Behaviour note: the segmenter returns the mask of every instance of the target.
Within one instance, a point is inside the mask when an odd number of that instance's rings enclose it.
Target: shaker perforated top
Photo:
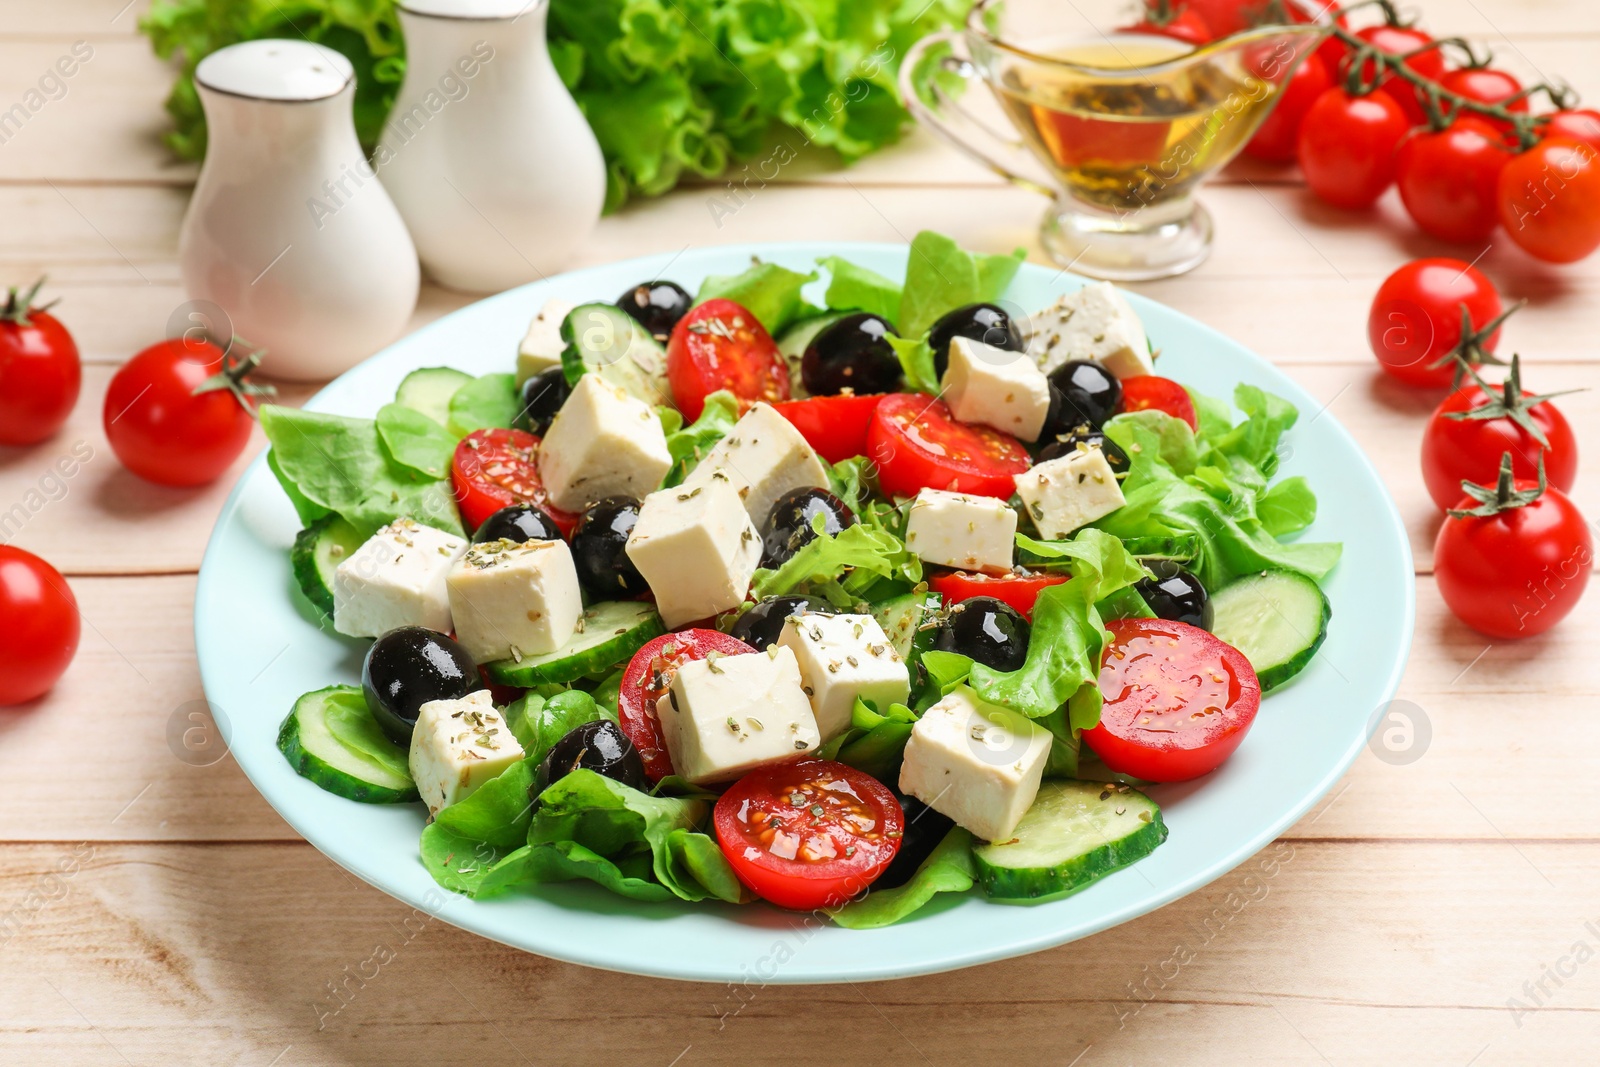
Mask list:
[[[302,40],[266,39],[235,44],[207,56],[196,68],[196,81],[204,87],[237,96],[283,102],[310,102],[335,96],[354,80],[353,66],[345,57],[329,48]]]

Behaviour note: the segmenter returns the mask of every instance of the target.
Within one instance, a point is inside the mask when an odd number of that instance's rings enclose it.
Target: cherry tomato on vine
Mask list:
[[[1218,39],[1247,29],[1251,10],[1259,6],[1256,0],[1188,0],[1188,9],[1194,11],[1204,23],[1211,33],[1211,39]]]
[[[1383,369],[1398,380],[1417,386],[1447,386],[1454,380],[1454,368],[1448,364],[1436,368],[1432,365],[1461,343],[1461,307],[1465,304],[1473,330],[1481,330],[1503,313],[1500,296],[1491,281],[1474,267],[1459,259],[1437,257],[1416,260],[1399,268],[1384,281],[1375,296],[1368,318],[1368,340]],[[1479,344],[1485,352],[1492,352],[1498,343],[1498,328]]]
[[[1300,129],[1307,113],[1323,92],[1332,86],[1333,80],[1322,60],[1315,53],[1305,58],[1289,77],[1276,104],[1243,151],[1253,157],[1274,162],[1292,162],[1296,156]]]
[[[69,666],[77,648],[80,635],[80,619],[76,599],[62,575],[49,563],[31,553],[15,547],[0,545],[0,634],[6,635],[0,642],[0,706],[20,704],[35,699],[50,690]]]
[[[1390,95],[1375,92],[1357,98],[1336,85],[1319,96],[1303,119],[1297,149],[1298,159],[1308,185],[1323,200],[1345,209],[1364,209],[1374,203],[1394,179],[1394,152],[1412,126]]]
[[[1398,56],[1413,52],[1432,43],[1434,39],[1428,34],[1414,27],[1400,27],[1383,24],[1362,29],[1356,32],[1356,36],[1389,55]],[[1411,126],[1422,125],[1426,120],[1426,113],[1415,87],[1391,72],[1383,75],[1376,91],[1387,95],[1396,102]],[[1445,72],[1445,57],[1441,50],[1434,48],[1405,59],[1404,66],[1416,74],[1433,81],[1439,81]]]
[[[1554,263],[1568,263],[1583,259],[1600,246],[1600,150],[1583,143],[1553,137],[1513,157],[1500,172],[1498,191],[1500,221],[1515,244],[1536,258]]]
[[[164,340],[141,351],[119,369],[108,386],[103,411],[104,430],[118,459],[133,473],[153,483],[186,488],[209,483],[222,475],[245,448],[255,420],[250,398],[272,394],[271,387],[252,384],[247,377],[259,361],[259,354],[244,352],[237,342],[226,351],[209,341],[186,337]]]
[[[1124,32],[1165,36],[1194,45],[1204,44],[1213,39],[1213,33],[1194,5],[1193,0],[1146,0],[1143,6],[1144,16],[1140,21],[1129,26]]]
[[[1122,379],[1123,390],[1118,411],[1129,412],[1154,409],[1183,420],[1193,429],[1197,428],[1197,413],[1188,391],[1180,384],[1170,379],[1153,375],[1142,375],[1137,377]]]
[[[1440,80],[1440,85],[1444,89],[1471,100],[1490,105],[1503,105],[1509,112],[1525,113],[1529,110],[1526,96],[1514,99],[1523,89],[1519,80],[1507,72],[1493,68],[1474,68],[1470,67],[1447,71]],[[1512,122],[1487,116],[1474,116],[1502,131],[1512,129]]]
[[[707,395],[725,388],[742,400],[776,402],[790,399],[790,381],[787,366],[778,348],[759,320],[744,307],[725,299],[711,299],[694,308],[674,326],[667,345],[666,368],[670,388],[686,423],[699,418]]]
[[[1512,476],[1510,456],[1503,459],[1497,484],[1465,494],[1439,531],[1434,550],[1435,577],[1441,595],[1452,612],[1469,626],[1493,638],[1518,638],[1546,632],[1568,614],[1581,598],[1593,566],[1593,544],[1589,529],[1579,510],[1561,490]]]
[[[537,457],[541,438],[517,429],[480,429],[472,432],[457,444],[452,459],[451,480],[463,522],[470,533],[500,509],[521,503],[535,503],[548,514],[565,536],[570,536],[581,516],[552,507],[537,465]]]
[[[81,366],[78,348],[66,328],[43,307],[33,303],[44,282],[43,278],[24,294],[13,286],[0,312],[0,445],[22,446],[35,444],[52,436],[64,424],[76,402],[81,384]]]
[[[1512,456],[1514,476],[1524,480],[1536,479],[1541,455],[1549,484],[1567,493],[1575,483],[1578,465],[1577,443],[1569,423],[1546,395],[1526,395],[1521,386],[1520,361],[1514,355],[1510,373],[1505,384],[1485,386],[1476,380],[1449,395],[1432,414],[1424,433],[1421,456],[1424,481],[1431,496],[1440,509],[1454,508],[1462,496],[1461,482],[1492,483],[1506,453]]]
[[[1423,231],[1442,240],[1458,242],[1481,242],[1493,232],[1498,222],[1498,187],[1500,171],[1511,158],[1497,129],[1474,117],[1460,117],[1443,131],[1415,130],[1400,144],[1396,157],[1396,184],[1407,211]]]
[[[1563,139],[1586,144],[1600,152],[1600,111],[1587,109],[1557,111],[1548,115],[1548,120],[1542,129],[1542,136],[1547,139]]]

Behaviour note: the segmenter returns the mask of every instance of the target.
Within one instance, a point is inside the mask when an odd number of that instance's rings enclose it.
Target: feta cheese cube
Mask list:
[[[905,750],[898,786],[983,840],[1000,841],[1009,837],[1036,797],[1053,738],[1046,728],[1011,710],[984,702],[969,688],[962,685],[927,710],[915,724]]]
[[[909,670],[877,621],[870,615],[804,613],[787,618],[777,644],[792,651],[798,661],[802,684],[824,742],[850,727],[855,700],[860,697],[870,701],[885,713],[891,703],[906,703],[909,693]]]
[[[552,298],[546,302],[531,322],[518,350],[516,381],[518,388],[529,378],[547,369],[561,365],[561,356],[566,345],[561,336],[561,325],[576,306],[573,302],[558,298]]]
[[[728,435],[711,449],[683,482],[687,486],[699,485],[720,470],[731,479],[751,519],[759,526],[764,523],[777,499],[791,490],[808,487],[829,488],[828,471],[799,431],[770,405],[758,402],[740,418]]]
[[[339,633],[355,637],[375,637],[401,626],[418,625],[444,633],[452,630],[452,619],[445,579],[452,565],[468,548],[467,540],[402,517],[378,531],[336,569],[334,579],[334,626]]]
[[[1017,521],[1016,512],[1003,501],[994,498],[925,488],[919,492],[910,509],[906,537],[907,547],[925,562],[963,569],[999,572],[1011,570]]]
[[[562,510],[579,511],[606,497],[619,494],[639,499],[655,489],[673,464],[662,426],[653,408],[592,372],[583,375],[551,424],[538,453],[538,467],[552,504]]]
[[[682,485],[648,495],[624,550],[656,596],[658,611],[670,629],[734,608],[743,601],[761,557],[762,543],[731,479],[719,473],[694,486]]]
[[[694,784],[728,781],[758,766],[814,751],[821,743],[816,721],[801,685],[799,668],[792,650],[776,647],[766,652],[710,657],[684,664],[675,675],[669,691],[656,705],[663,736],[675,771]]]
[[[432,817],[444,808],[467,798],[484,784],[524,757],[524,752],[486,690],[478,690],[461,699],[432,701],[421,706],[409,750],[409,770]]]
[[[1119,378],[1153,374],[1153,367],[1146,336],[1141,320],[1121,292],[1109,282],[1100,282],[1065,295],[1049,308],[1034,314],[1028,328],[1028,349],[1044,372],[1048,373],[1069,360],[1089,360],[1099,363]]]
[[[1050,540],[1065,538],[1076,530],[1124,506],[1125,499],[1114,472],[1099,447],[1080,444],[1076,451],[1040,464],[1014,476],[1017,492],[1041,537]]]
[[[961,422],[982,424],[1028,441],[1037,440],[1050,409],[1050,387],[1045,374],[1027,353],[1013,352],[964,337],[956,337],[950,344],[948,369],[943,380],[944,398],[955,418]]]
[[[457,640],[476,663],[554,652],[571,639],[583,610],[574,561],[567,543],[557,540],[532,540],[520,543],[504,539],[471,546],[449,571],[447,585]]]

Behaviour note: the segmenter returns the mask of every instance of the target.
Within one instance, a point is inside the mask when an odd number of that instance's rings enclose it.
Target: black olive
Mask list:
[[[489,516],[473,533],[472,541],[478,544],[505,539],[520,543],[535,540],[562,540],[561,532],[547,512],[537,505],[529,503],[520,503],[503,508]]]
[[[648,586],[626,553],[626,543],[639,517],[640,502],[621,495],[604,499],[591,506],[578,522],[571,539],[571,549],[580,583],[597,599],[605,600],[634,597],[646,591]]]
[[[613,721],[602,719],[583,724],[570,731],[554,744],[537,767],[530,798],[535,798],[549,786],[577,769],[589,769],[640,791],[650,789],[642,760],[634,745]]]
[[[691,296],[678,283],[662,280],[653,280],[634,286],[617,299],[617,305],[638,322],[659,341],[665,342],[678,321],[686,315],[693,303]]]
[[[459,699],[484,687],[476,665],[463,648],[448,636],[417,625],[390,630],[376,639],[369,648],[363,664],[362,685],[365,700],[379,726],[396,743],[408,746],[421,706],[432,701]]]
[[[1021,614],[1004,602],[992,597],[974,597],[952,605],[935,634],[934,647],[937,651],[959,653],[1003,673],[1020,669],[1026,658],[1031,627]]]
[[[822,489],[808,487],[788,491],[775,502],[762,527],[763,546],[762,567],[775,568],[788,560],[804,545],[815,539],[817,532],[813,524],[818,515],[823,516],[822,531],[832,536],[857,523],[857,518],[851,509],[835,495]]]
[[[1099,430],[1081,424],[1070,431],[1057,435],[1055,440],[1045,446],[1038,454],[1037,462],[1042,463],[1076,452],[1080,443],[1086,446],[1100,448],[1113,472],[1119,474],[1127,472],[1131,466],[1129,458],[1124,450],[1114,441]]]
[[[1197,577],[1172,560],[1150,560],[1145,563],[1155,576],[1136,583],[1135,588],[1155,614],[1162,619],[1182,622],[1209,631],[1213,622],[1213,608],[1208,593]]]
[[[1026,349],[1021,330],[1004,309],[992,304],[972,304],[952,310],[936,321],[929,331],[928,342],[933,351],[937,375],[942,379],[949,362],[949,347],[953,339],[958,336],[981,342],[1003,350],[1020,352]]]
[[[1088,361],[1068,361],[1049,373],[1048,380],[1051,387],[1051,404],[1041,436],[1052,436],[1084,423],[1097,428],[1114,414],[1121,399],[1122,388],[1119,380],[1099,364]]]
[[[787,619],[792,616],[807,613],[834,614],[834,609],[820,597],[802,595],[781,595],[767,598],[757,603],[738,618],[729,635],[762,652],[778,642]]]
[[[904,813],[904,829],[899,849],[891,863],[873,884],[874,889],[895,888],[905,884],[953,826],[952,820],[913,797],[896,793]]]
[[[532,376],[525,381],[520,391],[519,410],[513,421],[513,427],[540,436],[546,433],[557,413],[570,395],[571,390],[561,367],[551,367]]]
[[[894,328],[883,318],[867,313],[854,313],[845,316],[821,330],[806,347],[801,359],[802,381],[807,391],[816,396],[837,395],[848,389],[859,395],[893,392],[898,386],[902,375],[901,365],[887,338],[896,335]]]

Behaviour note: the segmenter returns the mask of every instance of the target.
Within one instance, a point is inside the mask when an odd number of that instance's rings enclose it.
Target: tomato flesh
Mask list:
[[[774,409],[795,427],[815,451],[830,463],[837,463],[853,457],[866,454],[868,430],[874,412],[883,395],[835,395],[788,401],[774,405]]]
[[[912,497],[925,487],[1007,499],[1015,492],[1014,476],[1028,469],[1031,462],[1025,449],[1013,437],[989,428],[958,422],[943,401],[920,394],[890,394],[881,400],[874,412],[868,429],[868,454],[878,469],[880,486],[886,495]]]
[[[736,782],[718,801],[713,814],[718,843],[741,881],[759,896],[780,907],[807,910],[841,905],[867,889],[898,853],[904,830],[904,811],[889,789],[868,774],[832,760],[801,759],[755,769]]]
[[[81,383],[81,364],[77,346],[64,326],[47,312],[29,309],[26,316],[30,325],[0,320],[0,445],[29,446],[49,438],[64,424],[78,399]]]
[[[581,516],[555,508],[548,502],[548,493],[536,468],[540,438],[524,431],[512,429],[482,429],[471,433],[456,445],[452,463],[452,483],[464,525],[470,533],[497,511],[512,504],[533,503],[545,510],[565,536],[570,536]]]
[[[666,368],[673,397],[687,423],[700,417],[706,397],[719,390],[728,390],[743,401],[779,402],[790,398],[790,381],[787,366],[778,348],[760,321],[743,306],[725,299],[711,299],[694,308],[674,326],[667,345]]]
[[[225,351],[209,342],[178,338],[153,344],[133,357],[119,369],[107,387],[102,420],[111,447],[125,467],[145,480],[173,487],[190,487],[209,483],[224,474],[248,444],[254,425],[252,415],[232,392],[223,388],[195,394],[195,389],[224,368]]]
[[[62,575],[52,565],[32,553],[10,546],[0,546],[0,634],[6,635],[0,642],[0,706],[20,704],[40,697],[55,685],[75,655],[80,635],[80,618],[76,599]]]
[[[750,653],[758,650],[731,636],[711,629],[689,629],[652,639],[635,653],[625,670],[619,693],[619,725],[641,756],[647,776],[655,782],[674,772],[656,711],[656,704],[667,692],[678,670],[686,663],[704,659],[712,652],[730,655]]]
[[[1239,746],[1259,710],[1260,690],[1257,676],[1243,654],[1202,629],[1179,622],[1159,619],[1119,619],[1106,624],[1113,638],[1107,645],[1098,682],[1105,702],[1099,723],[1081,738],[1110,769],[1155,782],[1185,781],[1210,772],[1223,763]]]
[[[956,570],[928,574],[927,579],[930,589],[940,594],[951,604],[977,597],[994,597],[1015,609],[1030,621],[1037,598],[1045,589],[1069,581],[1069,575],[1043,573],[1024,576],[1014,573],[997,576]]]
[[[1145,410],[1159,410],[1184,421],[1194,430],[1198,426],[1197,413],[1188,391],[1180,384],[1170,379],[1152,375],[1123,379],[1120,412],[1131,412]]]

